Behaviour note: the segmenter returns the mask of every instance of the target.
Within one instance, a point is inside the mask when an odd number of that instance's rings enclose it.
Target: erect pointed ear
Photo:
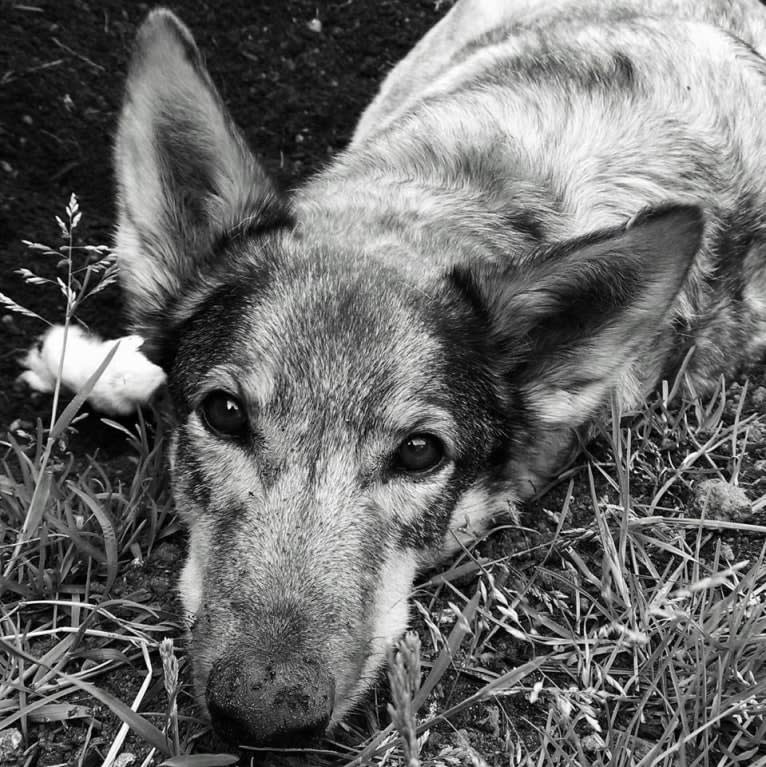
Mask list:
[[[664,350],[659,341],[660,330],[672,321],[672,309],[701,243],[704,223],[702,213],[698,207],[678,205],[645,212],[624,227],[601,231],[554,247],[525,259],[522,265],[504,269],[493,266],[472,267],[453,277],[486,317],[504,359],[502,375],[519,396],[532,424],[531,442],[558,428],[570,433],[588,421],[605,402],[611,390],[634,398],[662,372]]]
[[[206,70],[199,51],[188,29],[167,9],[153,10],[139,29],[130,65],[115,149],[119,204],[117,251],[130,314],[138,330],[146,334],[168,320],[167,313],[186,286],[195,284],[211,261],[217,244],[237,230],[271,226],[286,216],[272,184],[251,153],[228,114]]]

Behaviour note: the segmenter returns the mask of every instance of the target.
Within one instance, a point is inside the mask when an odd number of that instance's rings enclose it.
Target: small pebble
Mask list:
[[[596,753],[605,750],[606,745],[602,737],[596,733],[592,733],[582,738],[581,743],[583,750],[587,753]]]
[[[19,750],[23,740],[21,732],[17,729],[10,728],[5,730],[0,731],[0,765],[10,760]]]
[[[753,391],[751,395],[751,399],[753,404],[758,406],[762,406],[766,405],[766,387],[760,386]]]
[[[749,444],[757,444],[766,441],[766,425],[757,421],[750,424],[747,429],[748,441]]]
[[[739,487],[728,483],[720,479],[708,479],[695,484],[695,505],[700,514],[704,513],[705,519],[727,521],[738,521],[748,516],[751,511],[751,503],[745,492]]]

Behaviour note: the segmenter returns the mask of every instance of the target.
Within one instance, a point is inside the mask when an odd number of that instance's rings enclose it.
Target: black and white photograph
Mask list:
[[[184,0],[161,4],[108,0],[0,0],[0,766],[23,767],[766,767],[766,3],[761,0]]]

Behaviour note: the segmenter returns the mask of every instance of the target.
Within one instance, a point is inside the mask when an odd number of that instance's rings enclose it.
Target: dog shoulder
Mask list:
[[[416,98],[431,83],[452,66],[454,55],[472,42],[496,29],[504,27],[522,7],[533,4],[533,0],[524,0],[514,3],[500,3],[495,0],[460,0],[389,73],[375,98],[365,111],[357,126],[351,145],[359,145],[393,115],[399,113],[412,98]]]
[[[541,53],[549,61],[551,52],[564,49],[568,58],[560,60],[564,70],[577,60],[577,49],[587,56],[593,44],[621,42],[628,56],[634,47],[640,59],[651,55],[652,49],[659,45],[672,55],[677,46],[669,44],[652,29],[652,21],[670,37],[678,30],[680,47],[677,58],[681,73],[687,68],[683,49],[692,21],[692,37],[699,37],[703,50],[711,47],[714,56],[739,42],[760,58],[766,51],[766,7],[754,7],[745,0],[723,3],[718,0],[623,0],[619,2],[560,0],[518,0],[512,3],[498,3],[491,0],[460,0],[450,11],[387,76],[376,97],[361,117],[352,140],[352,148],[360,145],[434,94],[453,92],[479,72],[491,70],[512,58],[522,72],[528,64],[540,61]],[[582,41],[573,47],[570,43],[578,39]]]

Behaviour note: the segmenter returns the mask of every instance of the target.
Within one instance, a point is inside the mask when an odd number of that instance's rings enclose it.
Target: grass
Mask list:
[[[766,389],[753,383],[721,385],[706,401],[683,388],[683,372],[638,413],[612,413],[611,424],[550,489],[526,506],[523,529],[500,526],[440,570],[426,574],[413,595],[415,635],[405,637],[390,658],[389,684],[322,749],[308,755],[309,763],[329,765],[563,765],[612,767],[766,765]],[[131,448],[130,480],[120,480],[110,463],[71,454],[68,444],[83,397],[63,408],[57,392],[51,421],[29,433],[6,434],[0,451],[0,732],[18,730],[23,742],[13,756],[16,764],[110,764],[133,753],[136,764],[215,765],[234,761],[208,742],[191,700],[182,633],[169,599],[159,601],[146,586],[153,562],[179,534],[164,479],[162,419],[138,417],[133,427],[113,423]],[[111,268],[104,250],[76,250],[73,242],[79,212],[70,201],[62,249],[46,248],[62,259],[63,279],[52,283],[67,295],[67,323],[75,322],[75,309]],[[62,756],[54,747],[62,739],[74,747]]]

